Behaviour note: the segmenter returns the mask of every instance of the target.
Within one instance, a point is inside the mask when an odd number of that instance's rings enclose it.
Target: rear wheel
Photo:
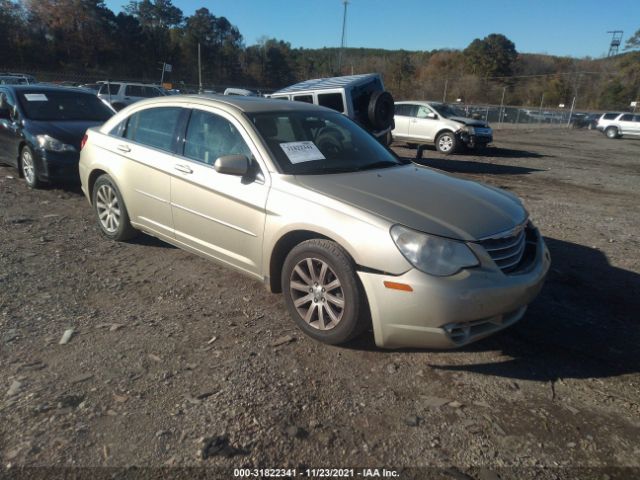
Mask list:
[[[131,226],[127,210],[121,195],[116,185],[109,175],[103,174],[96,180],[93,190],[92,201],[98,224],[103,235],[112,240],[121,241],[127,240],[136,236],[138,232]]]
[[[289,312],[300,329],[312,338],[328,344],[337,344],[345,342],[360,334],[367,327],[368,310],[364,292],[356,276],[354,262],[335,242],[323,239],[313,239],[301,243],[291,250],[284,263],[282,275],[282,289]]]
[[[617,127],[608,127],[605,131],[605,135],[610,139],[614,139],[619,137],[619,133]]]
[[[447,154],[453,153],[457,150],[458,146],[458,142],[454,132],[446,131],[439,134],[436,139],[435,145],[437,150],[442,153]]]

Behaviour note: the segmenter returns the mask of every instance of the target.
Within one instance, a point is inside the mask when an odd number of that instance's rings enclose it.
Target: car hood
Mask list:
[[[492,187],[442,174],[421,166],[407,165],[403,166],[354,173],[321,175],[302,175],[295,177],[300,185],[379,216],[393,223],[397,223],[423,232],[460,240],[473,241],[508,230],[523,223],[527,217],[527,213],[519,199],[514,195]]]
[[[29,121],[27,127],[30,133],[35,136],[36,135],[46,134],[64,143],[72,145],[79,150],[81,141],[87,129],[105,123],[98,121]]]
[[[448,117],[449,120],[452,120],[463,124],[468,126],[481,127],[488,127],[488,123],[484,122],[485,121],[470,118],[466,117],[460,117],[457,116],[453,117]]]

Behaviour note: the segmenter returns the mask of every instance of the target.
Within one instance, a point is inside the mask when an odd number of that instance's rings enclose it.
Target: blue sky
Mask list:
[[[346,45],[350,47],[366,47],[414,50],[427,50],[443,48],[463,49],[474,39],[493,33],[503,33],[515,43],[518,51],[530,53],[544,53],[582,57],[606,55],[610,39],[607,30],[624,30],[623,41],[640,28],[640,0],[462,0],[446,1],[424,0],[350,0],[347,17]],[[317,48],[339,46],[340,42],[343,6],[340,0],[174,0],[174,4],[190,16],[197,8],[206,7],[216,16],[225,16],[240,29],[248,46],[264,35],[288,41],[295,47]],[[106,4],[117,13],[128,0],[106,0]]]

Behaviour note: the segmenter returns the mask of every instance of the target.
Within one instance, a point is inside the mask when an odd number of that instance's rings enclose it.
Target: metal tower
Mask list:
[[[616,30],[614,31],[608,31],[606,32],[612,34],[612,37],[608,54],[607,56],[610,57],[618,54],[619,48],[622,40],[623,30]]]

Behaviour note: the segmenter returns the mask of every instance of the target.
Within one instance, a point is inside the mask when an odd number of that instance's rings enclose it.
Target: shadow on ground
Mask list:
[[[405,159],[414,161],[418,164],[452,173],[482,174],[501,175],[524,175],[543,170],[529,167],[508,165],[494,164],[456,158],[424,158],[417,160],[405,157]]]
[[[563,378],[604,378],[640,372],[640,364],[640,279],[639,274],[610,265],[605,255],[597,249],[547,237],[546,241],[552,255],[552,266],[544,288],[540,295],[532,304],[521,322],[491,337],[456,351],[455,365],[431,365],[434,369],[472,372],[480,374],[516,379],[551,381]],[[498,362],[460,364],[459,352],[475,353],[485,351],[497,351],[512,359]],[[386,352],[375,347],[371,333],[350,343],[348,348]],[[451,354],[445,351],[439,354],[445,359]],[[423,352],[426,350],[403,350],[407,352]]]

